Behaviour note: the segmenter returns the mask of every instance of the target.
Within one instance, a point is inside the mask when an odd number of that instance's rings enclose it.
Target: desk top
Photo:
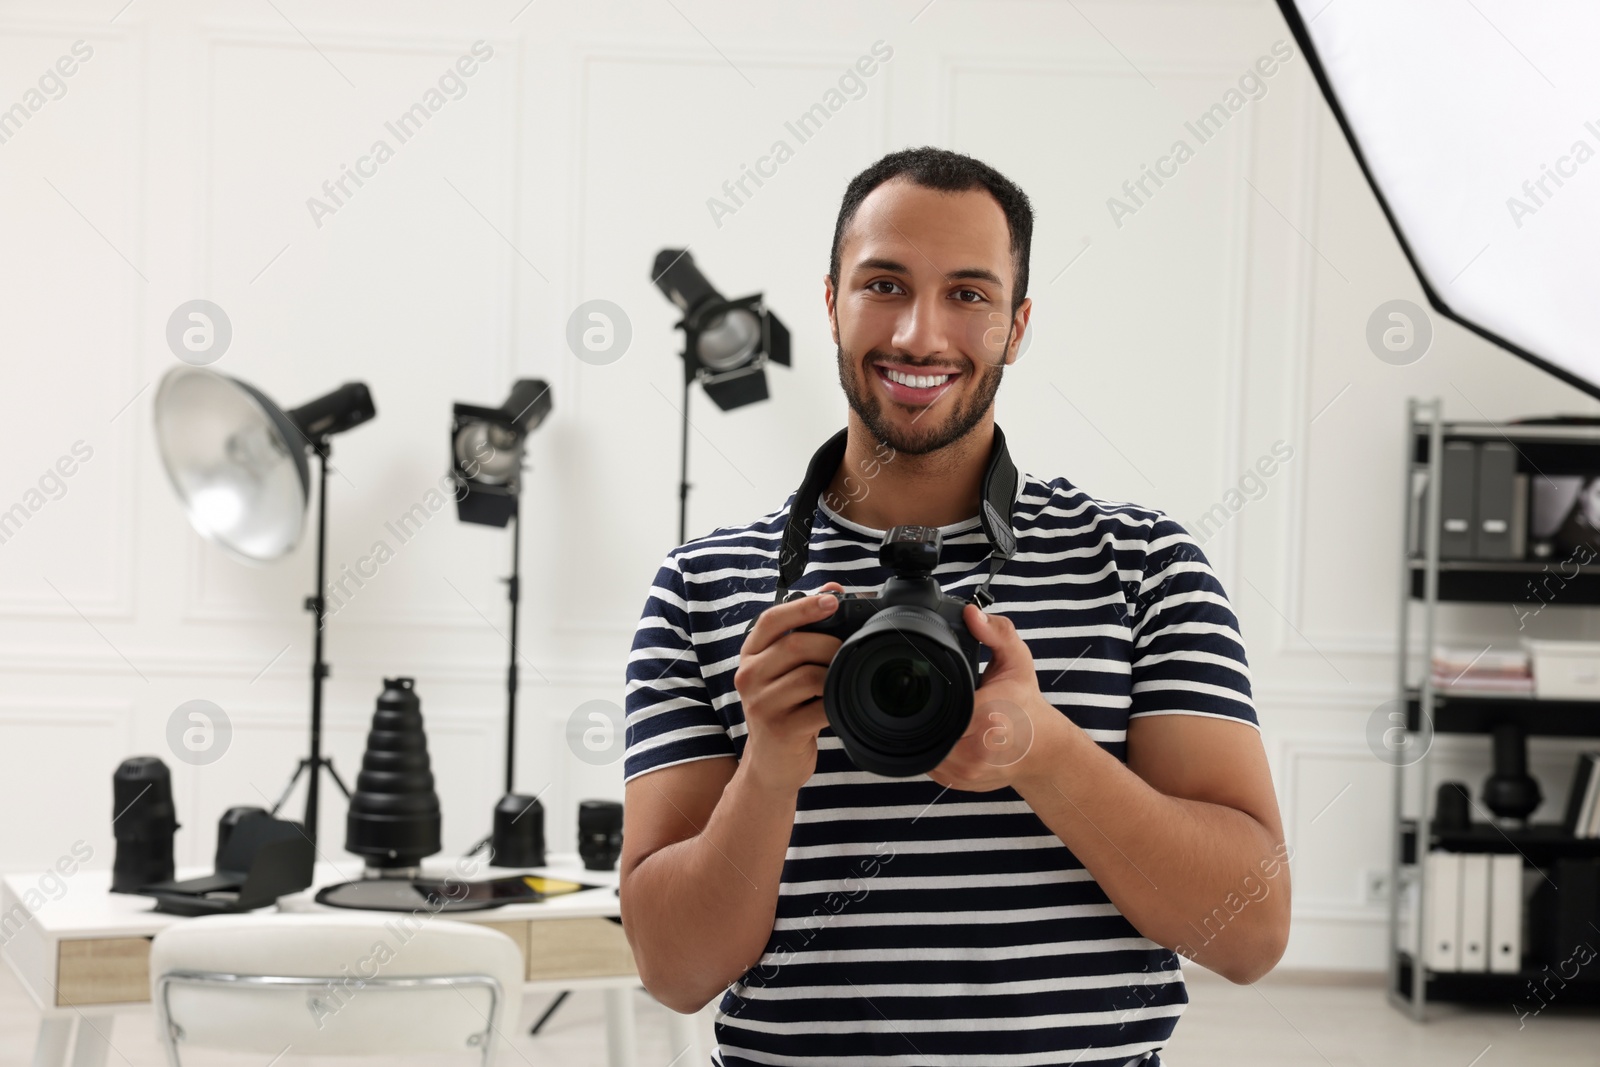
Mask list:
[[[150,937],[171,924],[184,922],[187,918],[155,911],[153,898],[109,892],[112,871],[85,869],[66,877],[52,872],[13,873],[0,880],[0,918],[11,915],[19,905],[46,938]],[[470,867],[465,860],[436,856],[422,864],[425,876],[441,878],[451,874],[473,882],[519,873],[533,873],[601,886],[597,889],[566,894],[538,902],[512,903],[489,909],[442,913],[445,917],[468,922],[510,922],[526,920],[620,916],[620,900],[613,890],[619,883],[619,872],[585,870],[575,854],[550,854],[550,866],[526,869],[493,868],[479,859]],[[313,898],[319,889],[361,877],[361,861],[352,859],[338,864],[318,863],[314,871],[314,884],[309,890],[281,898],[275,908],[263,908],[253,914],[267,914],[273,911],[346,911],[318,905]],[[187,878],[212,873],[207,869],[179,869],[176,877]]]

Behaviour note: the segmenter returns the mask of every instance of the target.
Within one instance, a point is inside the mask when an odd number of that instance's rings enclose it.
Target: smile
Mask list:
[[[911,388],[924,389],[936,388],[952,378],[954,374],[922,375],[914,375],[887,368],[880,368],[889,380]]]

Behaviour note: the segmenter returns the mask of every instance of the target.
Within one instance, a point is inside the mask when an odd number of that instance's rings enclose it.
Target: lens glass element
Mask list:
[[[905,718],[916,714],[927,705],[933,686],[931,664],[923,657],[907,655],[890,659],[877,666],[868,681],[873,703],[886,714],[898,718]]]
[[[748,308],[735,308],[714,313],[708,317],[697,339],[696,354],[700,361],[713,372],[722,373],[743,366],[756,354],[761,338],[761,326],[759,318]]]

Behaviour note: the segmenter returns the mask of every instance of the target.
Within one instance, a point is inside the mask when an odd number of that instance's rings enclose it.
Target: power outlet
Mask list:
[[[1363,904],[1380,904],[1387,903],[1391,894],[1390,873],[1387,869],[1365,869],[1361,875],[1361,891]]]

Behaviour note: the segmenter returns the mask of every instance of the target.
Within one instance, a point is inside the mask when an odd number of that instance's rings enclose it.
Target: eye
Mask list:
[[[969,288],[963,288],[955,291],[953,295],[961,302],[972,303],[982,302],[987,299],[984,293],[977,290]]]
[[[866,288],[870,291],[885,295],[892,295],[898,292],[905,292],[898,284],[890,279],[878,279],[868,283]]]

